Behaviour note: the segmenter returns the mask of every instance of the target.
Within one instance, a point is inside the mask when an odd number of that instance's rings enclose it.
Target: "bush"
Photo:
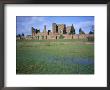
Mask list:
[[[63,39],[65,37],[62,35],[60,35],[59,39]]]

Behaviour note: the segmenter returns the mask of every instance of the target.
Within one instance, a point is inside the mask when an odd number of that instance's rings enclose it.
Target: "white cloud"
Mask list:
[[[83,28],[81,29],[86,33],[87,33],[91,30],[91,26],[95,24],[94,23],[93,21],[84,21],[86,22],[81,22],[74,24],[74,26],[76,30],[77,33],[79,33],[79,28]]]
[[[19,32],[20,31],[22,31],[22,32],[27,34],[31,34],[31,27],[33,27],[37,29],[40,29],[41,33],[43,31],[44,27],[42,26],[46,25],[47,26],[47,30],[52,30],[52,22],[54,22],[53,19],[48,19],[47,17],[37,16],[31,16],[33,17],[28,17],[26,20],[26,18],[23,20],[21,20],[23,21],[18,23],[24,28],[20,28]],[[92,21],[85,21],[83,22],[73,23],[74,26],[77,33],[78,33],[79,29],[80,28],[81,28],[86,32],[87,30],[87,33],[89,29],[90,31],[90,26],[91,26],[95,23]],[[73,24],[69,22],[65,22],[66,26],[68,26],[69,24],[69,26]]]
[[[87,27],[85,28],[89,27],[95,23],[92,21],[84,21],[86,22],[81,22],[74,24],[75,28],[84,28]]]

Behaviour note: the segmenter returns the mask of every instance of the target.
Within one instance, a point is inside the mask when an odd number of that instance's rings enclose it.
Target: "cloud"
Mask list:
[[[84,32],[85,31],[87,34],[89,32],[92,26],[93,24],[94,26],[94,22],[92,21],[83,21],[85,22],[81,22],[74,24],[74,26],[77,31],[77,34],[79,32],[79,28],[82,28]]]
[[[41,28],[41,25],[43,25],[45,21],[45,18],[43,17],[34,17],[36,16],[29,17],[25,16],[27,17],[18,16],[17,19],[17,33],[21,33],[22,31],[22,33],[31,34],[31,27],[37,28],[37,29]]]
[[[95,23],[92,21],[86,21],[84,22],[80,22],[75,24],[75,27],[78,28],[84,28],[87,27],[85,28],[89,27]]]
[[[40,29],[41,33],[43,31],[44,27],[45,24],[47,26],[47,30],[52,30],[52,23],[55,22],[58,24],[58,23],[62,23],[66,24],[66,26],[70,25],[69,26],[73,24],[77,33],[79,32],[79,28],[81,28],[86,32],[88,32],[90,29],[93,24],[94,26],[94,24],[93,20],[91,20],[87,21],[85,17],[85,21],[83,20],[82,20],[79,22],[75,22],[75,20],[73,20],[68,17],[64,18],[66,17],[61,18],[59,17],[51,17],[47,16],[49,17],[44,16],[46,17],[40,16],[17,16],[17,33],[19,34],[20,33],[24,33],[25,35],[30,34],[31,34],[31,27],[33,27],[37,29]],[[78,20],[77,18],[76,20]]]

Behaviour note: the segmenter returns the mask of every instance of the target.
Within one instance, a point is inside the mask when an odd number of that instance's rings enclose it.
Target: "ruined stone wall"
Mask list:
[[[71,30],[71,26],[67,26],[66,29],[67,34],[69,34]]]
[[[58,32],[59,34],[63,34],[63,33],[65,26],[64,24],[57,24],[58,28]]]
[[[49,40],[54,39],[55,40],[60,39],[60,35],[57,34],[55,35],[51,33],[51,35],[46,34],[42,33],[38,34],[36,36],[26,37],[24,38],[27,40]],[[65,37],[62,39],[87,39],[89,37],[93,37],[94,39],[94,35],[92,34],[84,34],[78,35],[80,34],[76,34],[74,35],[62,35]],[[21,38],[16,38],[18,40]]]
[[[56,33],[57,29],[57,27],[56,23],[53,23],[52,26],[52,32],[55,33]]]
[[[64,39],[72,39],[72,35],[63,35],[64,37]]]

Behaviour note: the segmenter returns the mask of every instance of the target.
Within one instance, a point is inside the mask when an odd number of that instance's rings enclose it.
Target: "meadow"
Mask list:
[[[94,74],[94,43],[86,40],[72,40],[74,39],[68,40],[61,39],[57,40],[17,40],[16,43],[16,74]]]

